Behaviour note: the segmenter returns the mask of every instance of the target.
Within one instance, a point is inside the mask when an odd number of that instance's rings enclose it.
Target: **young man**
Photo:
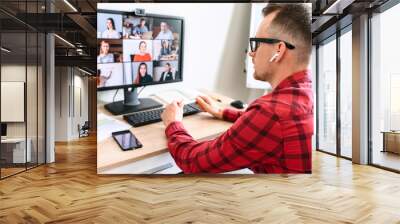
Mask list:
[[[311,173],[311,140],[313,133],[313,99],[312,88],[308,68],[311,51],[311,34],[310,29],[311,17],[310,8],[303,4],[269,4],[263,10],[264,18],[257,31],[256,38],[250,38],[251,51],[249,54],[252,58],[255,71],[254,75],[255,79],[269,82],[273,88],[272,92],[253,101],[244,112],[231,109],[218,109],[208,97],[197,97],[197,102],[202,109],[218,118],[234,122],[231,128],[214,140],[199,142],[195,141],[184,128],[182,122],[182,102],[174,102],[167,106],[162,116],[166,128],[165,132],[168,140],[168,146],[171,154],[180,168],[186,173],[203,173],[207,172],[216,173],[248,168],[257,173]]]
[[[146,20],[143,18],[141,18],[140,21],[140,23],[136,26],[135,27],[132,33],[133,33],[133,35],[137,36],[142,37],[143,34],[147,32],[149,32],[149,31],[146,25]]]
[[[161,40],[173,40],[174,38],[173,39],[173,34],[172,32],[169,28],[168,24],[165,22],[161,22],[160,25],[160,31],[156,38],[154,39]]]

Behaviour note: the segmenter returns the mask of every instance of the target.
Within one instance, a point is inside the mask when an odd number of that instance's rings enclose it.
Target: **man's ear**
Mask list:
[[[286,45],[282,42],[280,42],[276,47],[276,52],[278,55],[277,57],[276,55],[275,61],[278,62],[282,59],[284,54],[285,54],[287,49]]]

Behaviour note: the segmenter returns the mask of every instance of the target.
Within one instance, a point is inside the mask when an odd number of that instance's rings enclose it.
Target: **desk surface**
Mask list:
[[[117,143],[113,140],[111,136],[102,141],[97,141],[97,169],[99,174],[107,170],[131,163],[136,161],[154,156],[168,151],[166,138],[165,135],[165,125],[161,122],[130,129],[135,136],[142,142],[143,147],[139,149],[127,151],[122,151],[119,147]],[[208,139],[217,136],[227,130],[233,123],[216,119],[207,113],[202,112],[195,115],[188,116],[183,118],[183,124],[195,140]],[[201,91],[208,95],[221,100],[220,105],[226,107],[233,99],[220,95],[211,93],[206,91]],[[100,112],[126,123],[122,116],[114,116],[105,109],[103,104],[98,106],[98,113]],[[96,131],[100,132],[103,130],[98,130]]]

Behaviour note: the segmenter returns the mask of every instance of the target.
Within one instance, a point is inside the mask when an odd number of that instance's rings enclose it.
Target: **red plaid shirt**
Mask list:
[[[261,97],[252,102],[244,112],[226,108],[223,113],[223,118],[234,123],[227,131],[215,139],[199,142],[193,139],[180,122],[173,122],[165,130],[168,141],[169,150],[177,165],[186,173],[216,173],[248,168],[257,173],[311,173],[311,141],[313,133],[313,95],[309,71],[302,71],[294,74],[283,81],[269,94]]]

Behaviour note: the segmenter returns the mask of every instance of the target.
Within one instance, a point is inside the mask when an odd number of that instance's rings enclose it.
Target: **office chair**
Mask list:
[[[79,138],[84,137],[90,136],[89,135],[89,130],[90,128],[89,121],[85,121],[85,122],[81,127],[78,123],[78,128]]]

